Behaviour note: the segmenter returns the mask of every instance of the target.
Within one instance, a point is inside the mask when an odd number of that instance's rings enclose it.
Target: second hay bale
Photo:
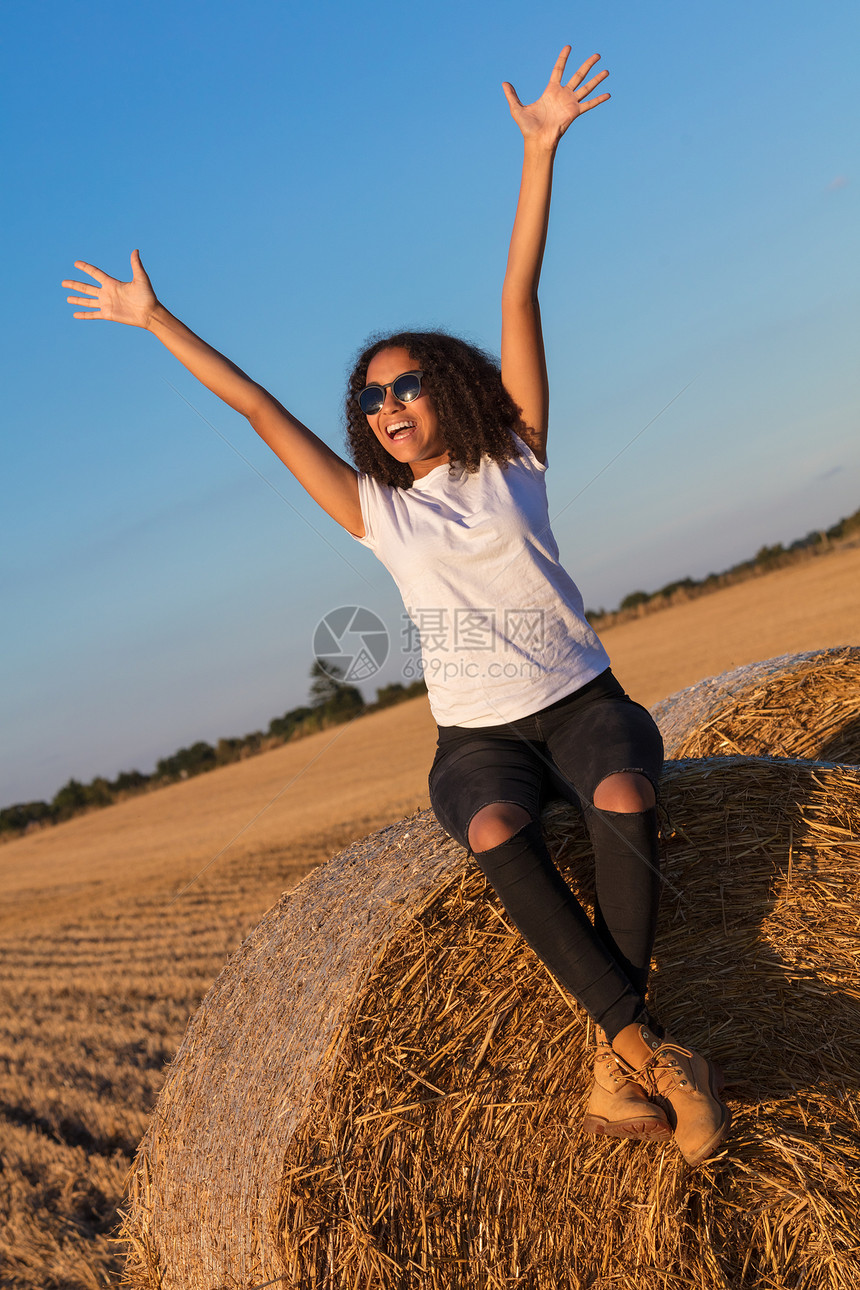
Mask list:
[[[749,664],[702,681],[663,700],[650,709],[664,737],[665,756],[675,758],[733,755],[761,756],[767,755],[860,764],[860,647],[846,646],[782,656]]]

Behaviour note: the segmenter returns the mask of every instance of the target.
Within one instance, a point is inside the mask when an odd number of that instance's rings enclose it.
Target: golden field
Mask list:
[[[187,1020],[225,960],[281,892],[347,842],[427,804],[426,778],[436,736],[425,699],[418,699],[210,773],[30,835],[0,847],[0,1029],[0,1263],[4,1287],[63,1290],[116,1284],[122,1257],[110,1243],[126,1170]],[[775,654],[860,642],[860,549],[849,548],[604,631],[616,674],[632,695],[648,705],[708,675]]]

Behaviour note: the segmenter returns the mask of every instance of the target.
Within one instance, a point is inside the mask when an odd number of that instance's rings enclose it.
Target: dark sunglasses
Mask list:
[[[403,403],[408,403],[420,396],[423,371],[413,371],[398,375],[390,384],[372,384],[365,387],[357,397],[362,412],[368,416],[375,414],[383,407],[387,390],[391,388],[396,399]]]

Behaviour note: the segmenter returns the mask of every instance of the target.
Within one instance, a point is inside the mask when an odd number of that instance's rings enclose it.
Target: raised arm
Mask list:
[[[85,307],[73,316],[78,319],[111,320],[151,331],[196,378],[232,408],[241,413],[319,505],[341,525],[356,536],[364,536],[356,471],[283,407],[274,397],[177,319],[158,300],[136,250],[131,255],[132,280],[124,283],[83,261],[77,261],[74,266],[93,277],[97,285],[67,279],[62,286],[83,294],[67,297],[70,304]]]
[[[502,85],[512,114],[524,137],[523,172],[502,294],[502,333],[501,356],[502,380],[521,410],[530,446],[540,459],[545,461],[549,402],[547,373],[538,299],[538,288],[548,225],[554,159],[558,143],[576,117],[610,99],[608,93],[586,101],[587,97],[608,75],[606,69],[587,79],[600,56],[592,55],[564,85],[562,79],[571,48],[567,46],[561,51],[547,86],[537,102],[523,106],[511,84]]]

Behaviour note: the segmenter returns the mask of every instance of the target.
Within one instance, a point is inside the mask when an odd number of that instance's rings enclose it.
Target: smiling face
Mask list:
[[[385,450],[398,461],[409,465],[414,478],[421,478],[440,465],[449,463],[449,456],[430,395],[422,384],[421,395],[406,404],[396,398],[391,388],[385,389],[385,400],[381,409],[367,418],[368,425]],[[378,352],[370,362],[367,370],[366,383],[388,386],[401,374],[421,369],[405,348],[391,347]]]

